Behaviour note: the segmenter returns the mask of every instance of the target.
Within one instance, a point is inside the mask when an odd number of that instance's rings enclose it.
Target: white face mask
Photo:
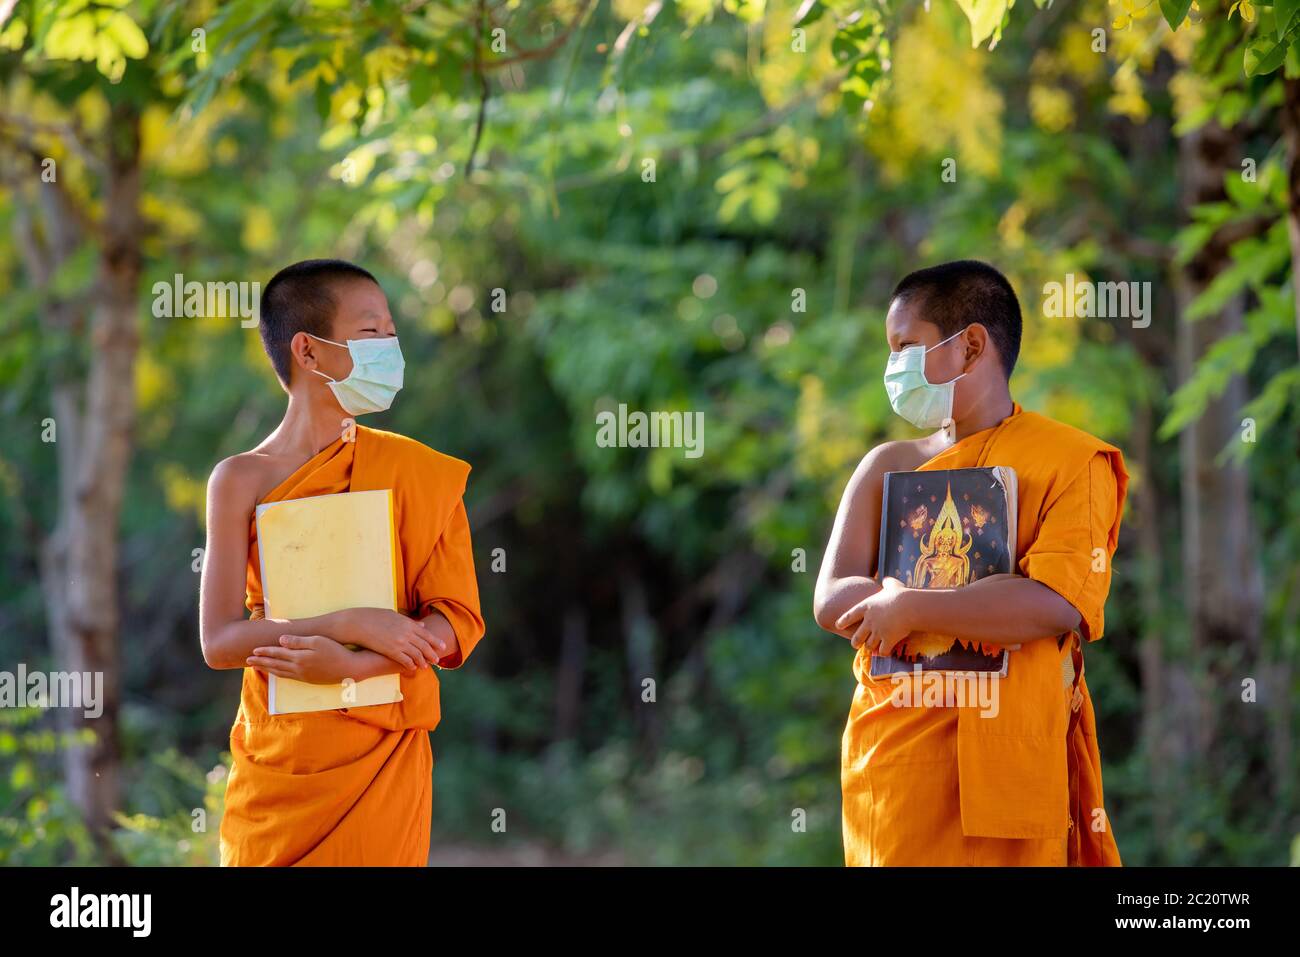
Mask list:
[[[925,429],[936,428],[951,419],[955,382],[967,373],[962,374],[947,382],[939,384],[930,383],[925,376],[925,357],[928,352],[945,344],[963,333],[964,329],[928,349],[921,345],[910,346],[898,352],[891,352],[884,376],[884,381],[893,411],[917,427]]]
[[[344,380],[336,380],[317,370],[311,370],[329,381],[330,387],[343,410],[353,416],[387,410],[403,384],[404,360],[396,337],[353,339],[340,343],[307,333],[313,338],[348,349],[353,362],[352,372]]]

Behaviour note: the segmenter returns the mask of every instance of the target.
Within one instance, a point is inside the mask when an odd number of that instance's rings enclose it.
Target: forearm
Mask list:
[[[1078,626],[1079,614],[1071,604],[1050,588],[1034,580],[1016,575],[999,575],[980,580],[960,588],[950,589],[908,589],[906,593],[907,610],[905,616],[909,631],[934,632],[963,640],[999,644],[1018,644],[1043,638],[1054,637]]]
[[[881,586],[876,580],[861,576],[851,576],[835,579],[823,587],[819,583],[814,600],[814,616],[818,625],[825,630],[842,637],[852,636],[853,629],[836,628],[837,619],[859,602],[880,591]]]
[[[409,674],[408,670],[394,661],[379,653],[364,648],[349,652],[353,657],[355,665],[354,673],[340,676],[337,680],[342,680],[346,677],[351,677],[359,681],[390,674]]]
[[[259,647],[278,644],[281,634],[318,634],[337,640],[341,630],[343,611],[310,618],[291,620],[256,618],[232,621],[209,631],[205,629],[200,639],[205,661],[213,669],[241,669],[246,667],[246,659]]]

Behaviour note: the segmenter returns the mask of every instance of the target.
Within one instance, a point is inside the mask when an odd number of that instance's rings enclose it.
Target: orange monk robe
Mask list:
[[[230,737],[233,760],[221,829],[222,865],[426,865],[429,852],[433,762],[428,733],[440,722],[439,683],[434,669],[425,667],[412,678],[401,676],[401,703],[272,716],[268,712],[268,677],[262,670],[244,669],[240,706]],[[397,574],[402,612],[420,618],[437,609],[451,621],[459,651],[439,663],[444,668],[460,667],[484,633],[471,549],[470,532],[462,495],[471,466],[397,434],[357,426],[354,443],[336,439],[262,499],[271,502],[341,492],[392,489],[397,540]],[[251,526],[246,603],[255,618],[263,615],[255,524]]]
[[[999,680],[996,717],[982,716],[979,705],[896,707],[894,681],[869,676],[869,655],[863,648],[853,662],[857,685],[842,742],[843,833],[847,865],[1119,866],[1121,860],[1102,802],[1101,767],[1092,705],[1085,680],[1079,680],[1081,706],[1072,711],[1074,634],[1028,641],[1009,653],[1008,676]],[[996,426],[966,437],[919,467],[925,470],[1009,465],[1018,476],[1017,572],[1053,588],[1081,613],[1079,631],[1088,642],[1101,638],[1105,602],[1128,477],[1119,450],[1079,430],[1014,406],[1012,415]],[[921,701],[921,681],[910,677],[914,701]]]

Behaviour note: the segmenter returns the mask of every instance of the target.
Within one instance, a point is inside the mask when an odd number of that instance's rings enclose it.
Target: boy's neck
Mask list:
[[[344,423],[352,418],[340,410],[335,403],[314,403],[310,397],[291,392],[287,409],[280,423],[272,434],[277,445],[281,447],[285,454],[300,456],[306,461],[342,436],[345,430]]]
[[[953,440],[955,442],[975,433],[994,427],[1013,414],[1014,406],[1009,390],[1003,389],[1000,393],[976,404],[969,415],[954,421]]]

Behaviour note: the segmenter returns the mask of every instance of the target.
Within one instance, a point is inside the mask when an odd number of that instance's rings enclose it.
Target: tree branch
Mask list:
[[[20,142],[29,151],[44,155],[34,137],[42,135],[54,136],[60,139],[70,152],[74,153],[96,174],[103,175],[104,165],[101,159],[84,143],[84,131],[72,123],[42,122],[23,116],[17,116],[6,113],[0,113],[0,127],[8,127],[25,133]]]
[[[531,50],[522,50],[514,56],[492,61],[486,64],[486,68],[494,70],[503,67],[532,60],[547,58],[564,45],[577,27],[584,19],[594,0],[585,0],[582,8],[571,20],[562,32],[542,47]]]
[[[480,98],[473,139],[465,168],[465,176],[468,181],[472,177],[474,162],[481,139],[485,123],[487,103],[491,92],[483,69],[482,56],[482,37],[486,19],[486,7],[485,0],[479,0],[474,51],[474,72],[480,83]]]

